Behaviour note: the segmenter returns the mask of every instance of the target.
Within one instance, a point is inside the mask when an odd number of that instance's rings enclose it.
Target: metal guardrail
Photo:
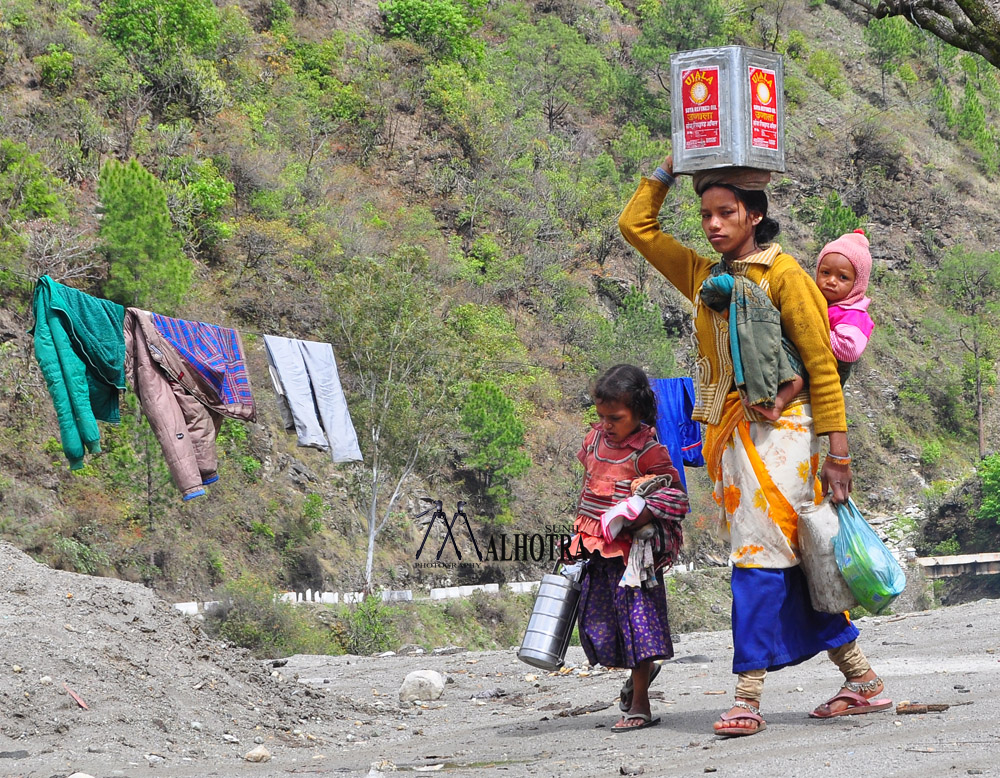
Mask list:
[[[916,560],[922,567],[927,577],[932,579],[956,576],[966,574],[986,575],[1000,573],[1000,552],[989,553],[919,557]]]

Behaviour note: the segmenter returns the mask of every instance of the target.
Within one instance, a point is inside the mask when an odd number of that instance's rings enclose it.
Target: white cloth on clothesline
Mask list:
[[[299,445],[330,451],[334,462],[359,461],[363,459],[340,381],[333,349],[331,344],[266,335],[264,338],[272,382],[279,399],[279,406],[285,428],[296,432]]]

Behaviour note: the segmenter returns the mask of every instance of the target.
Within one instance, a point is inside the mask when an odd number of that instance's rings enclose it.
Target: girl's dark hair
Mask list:
[[[641,368],[628,364],[619,364],[606,371],[594,384],[591,394],[595,402],[619,402],[633,411],[640,420],[650,425],[655,424],[657,407],[656,398],[646,374]]]
[[[722,184],[723,187],[729,189],[742,204],[747,212],[759,212],[762,216],[760,223],[756,225],[754,235],[756,246],[763,247],[767,245],[780,233],[780,225],[775,219],[768,217],[768,199],[766,193],[760,190],[746,190],[730,185]]]

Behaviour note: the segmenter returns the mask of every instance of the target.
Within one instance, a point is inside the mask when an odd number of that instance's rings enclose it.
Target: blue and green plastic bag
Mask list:
[[[837,564],[848,586],[861,605],[874,615],[880,613],[904,590],[906,582],[904,572],[896,559],[865,520],[853,501],[849,499],[847,504],[837,504],[840,529],[833,541]]]

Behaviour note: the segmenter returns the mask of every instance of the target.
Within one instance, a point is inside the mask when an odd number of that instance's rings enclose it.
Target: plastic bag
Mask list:
[[[905,588],[905,575],[900,565],[863,517],[854,502],[849,499],[847,504],[836,505],[841,529],[833,541],[838,566],[848,585],[860,604],[873,614],[882,612]]]
[[[801,565],[806,577],[810,599],[815,610],[827,613],[843,613],[858,604],[857,599],[847,584],[840,570],[834,549],[833,539],[840,531],[840,520],[829,498],[818,505],[809,504],[800,508],[798,530]]]

